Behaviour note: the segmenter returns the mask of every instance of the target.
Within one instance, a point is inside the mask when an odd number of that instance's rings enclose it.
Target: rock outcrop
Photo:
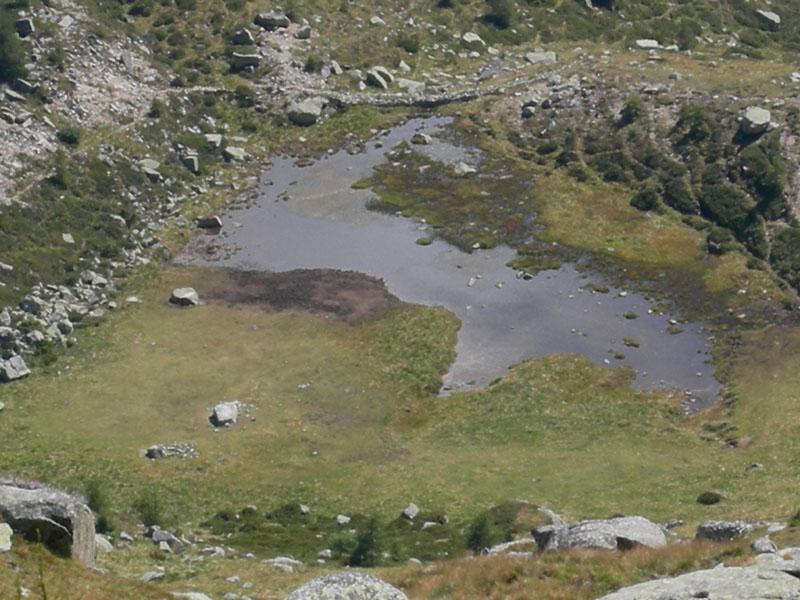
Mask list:
[[[293,591],[285,600],[407,600],[407,596],[401,591],[380,579],[374,576],[358,572],[341,571],[314,579]]]
[[[81,499],[66,492],[52,488],[41,483],[10,480],[0,480],[0,514],[14,531],[33,541],[40,541],[55,553],[68,556],[85,566],[92,567],[94,563],[95,551],[95,535],[94,518],[92,512]]]
[[[724,521],[708,520],[699,524],[696,533],[696,539],[703,539],[713,541],[730,541],[750,534],[756,526],[752,523],[741,521]]]

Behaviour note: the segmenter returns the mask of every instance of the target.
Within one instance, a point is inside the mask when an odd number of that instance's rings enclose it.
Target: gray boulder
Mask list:
[[[600,600],[687,600],[697,598],[712,600],[800,600],[800,579],[780,570],[760,567],[718,567],[713,569],[693,572],[675,577],[651,581],[634,585],[604,596]]]
[[[765,132],[769,127],[771,119],[770,111],[759,107],[751,106],[746,109],[741,122],[741,129],[744,134],[749,135],[759,135]]]
[[[311,35],[311,29],[310,25],[302,25],[296,30],[295,34],[295,38],[301,40],[305,40],[310,39]]]
[[[462,161],[459,161],[454,168],[455,174],[459,176],[463,176],[475,173],[478,171],[475,168]]]
[[[238,402],[222,402],[215,405],[210,418],[211,423],[215,426],[223,426],[235,424],[238,419]]]
[[[472,32],[467,32],[462,35],[462,44],[468,49],[474,51],[479,51],[485,48],[486,44],[484,40],[478,35]]]
[[[757,554],[771,554],[776,553],[778,549],[774,542],[770,540],[769,536],[764,536],[753,541],[751,545],[751,549]]]
[[[254,68],[259,66],[262,57],[256,53],[247,54],[235,52],[233,52],[231,56],[231,66],[234,71],[239,71],[248,68]]]
[[[173,290],[169,301],[171,304],[175,304],[181,306],[194,306],[200,304],[199,296],[194,288],[187,287],[185,288],[177,288]]]
[[[81,499],[66,492],[35,482],[26,482],[5,479],[0,481],[0,514],[14,532],[19,533],[33,541],[40,541],[54,552],[71,557],[77,562],[87,567],[94,566],[95,548],[95,537],[94,518],[92,512]]]
[[[194,174],[199,174],[199,160],[197,154],[186,154],[181,156],[181,160],[182,164]]]
[[[214,215],[209,217],[202,217],[197,219],[197,224],[198,228],[205,229],[217,229],[222,228],[223,224],[221,219],[218,215]]]
[[[96,551],[99,555],[100,553],[107,554],[113,552],[114,548],[110,541],[104,536],[100,534],[95,534],[95,543]]]
[[[425,90],[426,84],[422,82],[417,81],[404,78],[397,78],[397,86],[401,89],[406,91],[410,94],[421,94]]]
[[[634,42],[638,48],[645,49],[656,49],[660,47],[660,43],[656,40],[650,39],[639,39]]]
[[[254,24],[263,28],[269,31],[281,28],[288,28],[291,24],[290,18],[283,13],[272,11],[267,13],[258,13],[254,19]]]
[[[366,81],[368,84],[383,90],[387,90],[389,86],[389,82],[381,76],[381,75],[376,69],[372,68],[367,71],[366,76]]]
[[[741,521],[727,521],[707,520],[699,524],[696,533],[695,539],[701,540],[720,541],[728,541],[749,535],[756,526],[752,523]]]
[[[247,157],[247,153],[243,148],[239,147],[232,146],[228,146],[223,149],[223,157],[228,161],[244,161]]]
[[[232,41],[234,45],[254,45],[255,41],[253,36],[251,32],[247,29],[241,29],[233,36]]]
[[[30,374],[30,370],[27,366],[22,357],[18,355],[15,355],[7,360],[0,359],[0,381],[7,382],[16,380],[24,377]]]
[[[12,543],[11,538],[13,531],[10,526],[6,523],[0,523],[0,553],[9,551],[12,547]]]
[[[536,527],[531,531],[540,550],[546,550],[562,548],[602,548],[614,550],[623,550],[638,546],[657,548],[667,544],[663,529],[658,525],[641,516],[606,519],[584,521],[568,526],[557,524]]]
[[[313,98],[293,103],[289,105],[286,113],[289,120],[296,125],[307,126],[315,124],[320,117],[326,100],[319,98]]]
[[[418,506],[412,502],[401,512],[401,517],[411,521],[420,513]]]
[[[222,134],[214,133],[209,134],[205,134],[204,137],[207,143],[215,149],[221,145],[223,137]]]
[[[285,600],[407,600],[407,596],[403,592],[378,578],[374,576],[358,572],[340,571],[311,580],[287,596]]]
[[[183,542],[173,534],[171,532],[164,530],[157,526],[150,526],[144,536],[151,539],[155,545],[159,545],[163,543],[167,544],[170,550],[179,552],[183,550],[184,546]]]

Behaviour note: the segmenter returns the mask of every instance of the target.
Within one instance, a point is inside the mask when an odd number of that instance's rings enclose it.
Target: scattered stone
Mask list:
[[[757,16],[766,24],[771,31],[776,31],[779,27],[781,23],[781,17],[775,12],[758,9],[755,11]]]
[[[386,22],[380,17],[376,15],[370,18],[370,24],[374,26],[385,26]]]
[[[572,525],[554,524],[537,527],[531,531],[540,551],[563,548],[604,548],[614,550],[626,550],[638,545],[654,548],[666,546],[666,538],[661,527],[641,516],[582,521]]]
[[[223,137],[222,134],[213,133],[211,134],[205,134],[204,137],[207,143],[215,149],[219,148],[222,142]]]
[[[10,359],[4,360],[0,359],[0,381],[5,382],[13,381],[24,377],[30,374],[30,371],[21,355],[13,355]]]
[[[534,52],[529,52],[524,55],[525,60],[532,64],[553,64],[557,62],[557,57],[555,52],[551,51],[538,51]]]
[[[741,129],[744,134],[749,135],[759,135],[765,132],[769,128],[771,117],[770,111],[759,107],[751,106],[746,109],[741,122]]]
[[[157,581],[163,579],[165,575],[163,571],[150,571],[145,573],[141,576],[139,580],[146,583]]]
[[[254,24],[270,31],[280,28],[288,28],[291,24],[290,18],[283,13],[272,11],[270,12],[257,14],[254,20]]]
[[[338,514],[334,519],[337,525],[341,527],[349,523],[351,519],[350,517],[342,514]]]
[[[305,126],[309,126],[315,124],[320,117],[326,101],[322,98],[313,98],[293,103],[289,105],[286,113],[289,120],[296,125]]]
[[[195,306],[200,303],[199,296],[194,288],[188,287],[184,288],[177,288],[173,290],[169,301],[170,303],[182,306]]]
[[[254,53],[247,53],[249,54],[234,52],[231,55],[231,66],[234,71],[240,71],[249,68],[255,68],[259,66],[261,59],[260,54]]]
[[[35,93],[38,89],[38,87],[26,80],[22,78],[18,78],[15,82],[15,87],[22,93],[27,94],[31,94]]]
[[[401,512],[401,517],[411,521],[420,513],[419,509],[417,505],[412,502]]]
[[[770,540],[769,536],[763,536],[753,541],[751,545],[751,549],[757,554],[771,554],[776,553],[778,549],[774,542]]]
[[[312,30],[310,25],[301,25],[296,31],[294,35],[296,39],[301,40],[306,40],[310,39]]]
[[[6,523],[0,523],[0,553],[4,552],[8,552],[12,546],[12,542],[11,538],[13,531],[11,527]]]
[[[195,154],[183,154],[180,159],[182,163],[188,170],[194,174],[199,174],[199,157]]]
[[[184,547],[184,543],[172,533],[162,529],[157,524],[149,527],[144,536],[152,540],[154,544],[159,545],[163,542],[167,544],[168,548],[172,551],[181,552]]]
[[[215,427],[227,426],[235,424],[238,419],[239,407],[239,403],[235,401],[231,402],[221,402],[214,406],[210,420]]]
[[[668,520],[665,525],[664,524],[665,529],[670,530],[676,527],[683,525],[683,520],[674,518]]]
[[[93,512],[78,498],[63,491],[52,488],[41,483],[4,479],[0,483],[0,514],[12,530],[23,535],[31,541],[41,541],[55,553],[72,557],[75,561],[87,567],[94,566],[95,548],[95,530]]]
[[[429,145],[433,143],[433,138],[429,135],[424,133],[418,132],[412,136],[411,141],[412,144],[423,145]]]
[[[639,39],[634,42],[638,48],[645,49],[656,49],[660,48],[660,44],[657,40],[649,39]]]
[[[104,536],[100,534],[95,534],[95,544],[96,552],[105,554],[113,552],[114,548],[110,541]]]
[[[245,28],[240,30],[233,35],[232,41],[234,45],[243,45],[250,46],[254,45],[255,41],[253,35],[250,30]]]
[[[17,34],[20,38],[26,38],[35,31],[32,19],[28,18],[23,18],[15,21],[14,23],[14,27]]]
[[[394,600],[407,600],[407,596],[403,592],[380,579],[375,576],[354,571],[340,571],[311,580],[287,596],[286,600]]]
[[[6,89],[4,93],[6,98],[11,101],[20,102],[25,102],[26,98],[22,95],[10,89]],[[16,122],[16,115],[14,120]]]
[[[247,157],[247,153],[243,148],[234,146],[229,146],[223,149],[223,156],[226,160],[231,161],[244,161]]]
[[[211,600],[211,598],[205,594],[198,592],[173,592],[171,595],[177,598],[182,598],[186,600]]]
[[[282,570],[288,573],[295,573],[295,567],[303,566],[302,562],[290,557],[282,556],[263,561],[274,567]]]
[[[741,521],[725,521],[707,520],[698,525],[696,535],[696,539],[704,539],[714,541],[730,541],[750,534],[756,526],[752,523]]]
[[[479,35],[472,32],[467,32],[462,35],[462,42],[465,47],[470,50],[475,51],[479,51],[485,48],[486,44]]]
[[[157,444],[150,447],[145,451],[145,457],[152,460],[157,460],[169,458],[179,458],[183,459],[192,458],[196,458],[199,454],[192,444],[175,442],[171,444]]]
[[[462,161],[457,163],[454,169],[455,174],[459,176],[464,176],[470,174],[476,173],[477,171],[475,168]]]
[[[387,90],[389,86],[394,80],[393,76],[383,67],[371,67],[366,74],[366,82],[370,85],[385,90]]]
[[[65,243],[70,244],[74,244],[75,242],[74,237],[69,233],[62,233],[62,239]]]
[[[121,531],[119,535],[119,539],[124,542],[131,543],[134,541],[134,538],[129,534],[124,531]]]
[[[198,228],[205,229],[218,229],[222,228],[223,224],[222,219],[217,215],[209,217],[204,217],[198,218],[197,223]]]

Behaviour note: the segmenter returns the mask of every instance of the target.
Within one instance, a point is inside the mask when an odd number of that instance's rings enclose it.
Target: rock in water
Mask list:
[[[770,123],[771,117],[770,111],[759,107],[752,106],[747,108],[742,118],[741,125],[742,132],[747,135],[759,135],[765,132],[768,128]]]
[[[25,482],[0,479],[0,513],[13,531],[21,534],[31,541],[40,541],[55,553],[71,556],[74,560],[87,567],[93,567],[95,554],[95,537],[94,518],[92,512],[80,499],[67,493],[36,482]]]
[[[291,593],[285,600],[407,600],[407,596],[403,592],[378,578],[374,576],[358,572],[341,571],[311,580]]]
[[[184,288],[178,288],[174,289],[169,300],[170,303],[182,306],[194,306],[199,304],[199,296],[194,288],[188,287]]]

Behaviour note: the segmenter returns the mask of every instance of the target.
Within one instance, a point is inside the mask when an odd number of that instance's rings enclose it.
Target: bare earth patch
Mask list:
[[[201,292],[205,298],[235,304],[262,304],[273,310],[288,310],[295,309],[318,313],[328,313],[347,320],[383,313],[400,301],[387,291],[382,280],[358,272],[326,269],[303,269],[276,273],[257,271],[225,270],[223,277],[215,278],[208,282],[208,288]]]

